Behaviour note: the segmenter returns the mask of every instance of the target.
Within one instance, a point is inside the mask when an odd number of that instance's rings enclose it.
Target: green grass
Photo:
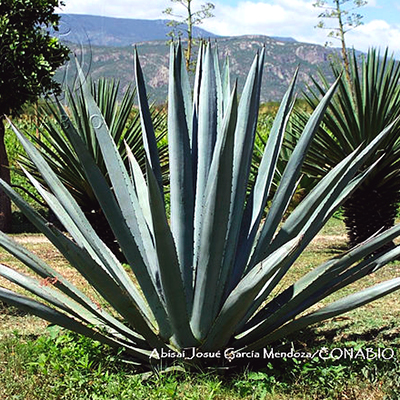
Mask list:
[[[255,370],[182,372],[177,371],[148,375],[136,375],[120,360],[119,355],[112,354],[108,349],[96,342],[68,333],[59,334],[54,330],[50,330],[46,334],[35,339],[29,336],[23,336],[16,333],[0,342],[0,398],[5,399],[37,400],[58,399],[218,399],[346,399],[369,399],[398,398],[400,394],[400,364],[394,360],[382,360],[368,361],[359,359],[353,360],[326,361],[316,358],[309,360],[295,359],[273,360]],[[362,344],[348,343],[357,349]]]
[[[135,374],[132,366],[123,361],[122,354],[116,354],[99,343],[53,327],[48,328],[46,323],[37,318],[0,304],[0,399],[42,400],[59,399],[216,399],[220,400],[253,399],[289,400],[308,399],[400,399],[400,337],[398,297],[395,293],[367,306],[303,331],[274,346],[275,351],[288,352],[293,348],[306,354],[320,352],[313,357],[262,359],[250,366],[242,365],[238,368],[189,372],[177,368],[173,371],[140,375]],[[343,222],[339,219],[332,218],[285,279],[288,284],[324,260],[343,250],[345,234]],[[40,235],[16,235],[15,237],[33,251],[47,259],[53,266],[91,294],[84,281],[80,280],[69,266]],[[327,354],[345,349],[356,351],[361,349],[360,354],[367,354],[367,347],[376,351],[388,348],[393,349],[394,359],[363,359],[360,355],[356,358],[325,359]],[[394,276],[399,276],[400,265],[397,261],[368,277],[362,282],[344,289],[345,294],[360,289],[362,285],[370,285]],[[0,262],[27,271],[24,267],[4,252],[0,252]],[[8,283],[0,280],[0,285],[11,287]]]

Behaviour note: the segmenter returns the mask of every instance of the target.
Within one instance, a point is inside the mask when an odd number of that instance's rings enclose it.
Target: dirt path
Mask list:
[[[312,240],[316,242],[341,241],[346,241],[347,237],[346,235],[318,235]]]
[[[46,243],[50,243],[49,241],[44,235],[40,234],[31,234],[27,235],[20,235],[12,236],[13,239],[17,242],[21,244],[35,244]]]
[[[44,235],[40,234],[31,234],[27,235],[19,235],[13,236],[14,240],[21,244],[32,244],[49,243],[49,241]],[[317,235],[313,240],[314,243],[325,242],[346,241],[346,235]]]

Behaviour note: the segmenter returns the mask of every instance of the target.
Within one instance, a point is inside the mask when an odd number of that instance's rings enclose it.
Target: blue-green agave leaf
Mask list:
[[[232,169],[234,141],[234,135],[237,119],[237,96],[236,85],[231,95],[231,99],[221,133],[217,139],[207,185],[205,189],[205,200],[203,210],[203,219],[200,236],[198,257],[195,261],[195,268],[196,274],[194,299],[191,325],[196,336],[200,341],[205,337],[219,309],[221,298],[215,297],[218,293],[217,288],[221,273],[229,215],[230,206]]]
[[[160,188],[160,192],[163,193],[163,185],[160,162],[157,145],[157,142],[151,117],[150,109],[148,103],[145,83],[143,77],[143,73],[140,64],[137,50],[135,47],[134,52],[134,68],[137,85],[138,105],[141,120],[143,144],[146,152],[147,158],[155,175]]]
[[[136,195],[138,199],[142,212],[148,226],[148,228],[151,234],[154,235],[154,231],[152,222],[150,205],[149,200],[146,180],[144,175],[131,149],[126,145],[126,151],[128,159],[131,169],[131,174],[132,180],[134,184]]]
[[[173,45],[171,47],[169,88],[168,103],[168,139],[170,159],[169,158],[170,174],[170,209],[171,229],[173,236],[178,257],[180,267],[186,291],[192,292],[193,278],[192,264],[193,254],[193,226],[194,204],[194,193],[190,143],[181,84],[181,67],[175,54],[175,49]],[[187,300],[191,305],[192,299],[192,295],[190,292]]]
[[[176,51],[177,59],[177,64],[181,66],[180,73],[180,82],[181,80],[183,98],[185,110],[185,114],[190,137],[192,136],[191,127],[192,127],[193,109],[192,91],[191,90],[188,71],[186,65],[184,54],[184,49],[179,41]]]
[[[206,47],[203,60],[201,81],[199,89],[198,108],[197,158],[196,187],[194,217],[194,259],[196,260],[198,256],[204,211],[205,192],[217,138],[218,115],[217,108],[217,86],[215,74],[213,51],[210,44]]]
[[[197,342],[194,337],[189,324],[189,315],[187,301],[187,294],[180,268],[177,252],[171,230],[167,220],[164,205],[158,190],[156,190],[156,178],[149,167],[147,173],[150,204],[153,220],[155,247],[159,262],[160,276],[168,315],[174,334],[174,339],[179,346],[195,346]]]

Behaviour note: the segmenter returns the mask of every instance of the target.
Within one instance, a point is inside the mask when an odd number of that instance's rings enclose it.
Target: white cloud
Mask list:
[[[381,7],[379,6],[378,5],[377,0],[368,0],[368,4],[367,2],[366,7],[379,8]]]
[[[355,30],[348,32],[347,37],[349,45],[351,45],[360,50],[365,51],[370,47],[379,47],[383,50],[387,47],[398,56],[400,53],[400,25],[391,25],[382,20],[374,20],[360,26]]]
[[[216,3],[216,7],[214,11],[215,18],[204,21],[203,28],[208,29],[217,34],[224,35],[261,34],[279,36],[298,36],[313,27],[317,22],[316,18],[318,13],[312,5],[312,1],[300,0],[277,0],[269,2],[259,1],[242,1],[235,7],[225,5]]]

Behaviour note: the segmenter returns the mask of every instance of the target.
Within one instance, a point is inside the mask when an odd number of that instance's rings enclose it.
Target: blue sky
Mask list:
[[[195,8],[207,1],[215,3],[214,17],[204,21],[202,27],[214,33],[221,35],[234,35],[257,34],[292,37],[299,41],[323,44],[327,41],[327,31],[313,28],[318,22],[319,10],[312,6],[314,0],[192,0]],[[364,25],[347,33],[347,45],[365,51],[371,46],[383,48],[387,47],[399,57],[400,53],[400,0],[369,0],[367,5],[358,10],[363,16]],[[173,4],[168,0],[111,0],[64,0],[66,5],[62,8],[62,12],[91,14],[116,17],[152,19],[166,18],[162,11],[167,7]],[[334,45],[338,46],[339,42],[333,41]],[[180,7],[175,5],[177,13]],[[352,4],[351,0],[346,5]]]

